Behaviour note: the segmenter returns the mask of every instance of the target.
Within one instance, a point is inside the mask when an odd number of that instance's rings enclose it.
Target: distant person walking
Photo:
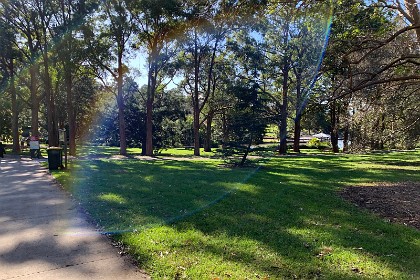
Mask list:
[[[1,141],[0,143],[0,157],[3,158],[5,153],[7,153],[5,151],[5,147]]]

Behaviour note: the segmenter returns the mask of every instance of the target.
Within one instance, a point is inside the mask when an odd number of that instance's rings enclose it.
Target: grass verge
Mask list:
[[[99,159],[74,162],[73,172],[61,171],[52,173],[79,201],[105,231],[114,233],[113,237],[123,243],[127,251],[156,279],[332,279],[420,279],[420,231],[400,225],[391,224],[366,211],[361,210],[340,198],[337,192],[343,186],[377,182],[420,181],[420,151],[410,152],[369,154],[365,155],[316,155],[273,157],[265,161],[262,168],[227,169],[219,160],[209,158],[194,161],[160,160],[143,161],[134,159],[118,160]]]

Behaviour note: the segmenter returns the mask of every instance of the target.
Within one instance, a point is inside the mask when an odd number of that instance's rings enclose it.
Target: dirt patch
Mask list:
[[[359,207],[368,209],[382,217],[390,221],[402,224],[416,228],[420,231],[420,182],[402,182],[398,183],[377,183],[370,185],[348,187],[341,191],[341,195],[343,198],[352,202]]]

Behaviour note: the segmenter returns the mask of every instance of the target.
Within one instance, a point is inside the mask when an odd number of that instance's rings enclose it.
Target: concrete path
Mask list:
[[[41,167],[37,161],[23,158],[13,157],[7,154],[5,159],[0,159],[0,280],[13,279],[47,280],[52,279],[56,280],[103,279],[115,280],[122,279],[149,279],[149,277],[137,269],[127,257],[121,257],[118,253],[118,249],[113,247],[109,239],[101,235],[84,219],[75,202],[71,200],[70,196],[59,188],[50,175]]]

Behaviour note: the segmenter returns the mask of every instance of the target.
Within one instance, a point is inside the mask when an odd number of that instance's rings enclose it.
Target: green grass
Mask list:
[[[117,155],[119,152],[119,147],[99,146],[84,146],[79,152],[78,150],[78,155],[83,157],[91,155],[100,156],[106,156]],[[168,148],[159,150],[156,154],[157,157],[167,156],[174,157],[185,157],[194,155],[194,149],[178,148]],[[141,148],[127,148],[128,155],[132,156],[136,156],[141,155]],[[204,148],[201,148],[200,151],[202,157],[211,157],[215,156],[215,152],[204,152]]]
[[[344,186],[375,182],[420,181],[420,151],[413,152],[383,153],[360,155],[313,155],[274,157],[265,160],[262,168],[233,169],[225,168],[221,160],[205,158],[191,161],[171,160],[140,161],[135,159],[119,160],[103,159],[73,162],[73,172],[59,171],[53,173],[75,196],[105,231],[114,232],[114,238],[121,241],[142,267],[156,279],[380,279],[420,279],[420,234],[417,230],[390,223],[341,199],[337,192]]]

